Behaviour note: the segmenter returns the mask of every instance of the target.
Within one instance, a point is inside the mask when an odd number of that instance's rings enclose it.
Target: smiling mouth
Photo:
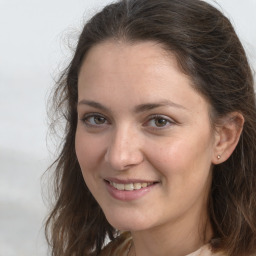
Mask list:
[[[139,183],[129,183],[125,184],[121,183],[116,183],[111,181],[107,181],[111,186],[118,190],[123,191],[128,191],[139,190],[139,189],[148,187],[153,185],[157,183],[159,182],[153,182],[147,183],[149,182]]]

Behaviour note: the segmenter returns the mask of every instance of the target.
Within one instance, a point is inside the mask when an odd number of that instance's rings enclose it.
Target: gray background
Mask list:
[[[46,143],[47,125],[46,104],[50,89],[54,83],[54,79],[69,60],[71,52],[68,45],[72,46],[74,41],[77,37],[84,21],[110,0],[73,0],[0,0],[0,256],[18,256],[47,255],[47,247],[44,239],[42,223],[48,209],[43,201],[42,192],[46,188],[45,183],[41,178],[48,165],[54,157],[54,147],[52,142]],[[256,65],[256,0],[219,0],[218,2],[225,13],[232,21],[244,45],[254,69]]]

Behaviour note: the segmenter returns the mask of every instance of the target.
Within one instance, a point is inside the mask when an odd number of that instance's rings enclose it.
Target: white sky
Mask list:
[[[40,177],[45,169],[49,158],[46,143],[47,120],[46,113],[46,106],[47,94],[53,84],[53,79],[58,73],[58,67],[62,66],[70,52],[67,46],[68,39],[78,34],[85,18],[90,16],[104,4],[112,1],[106,0],[0,0],[0,210],[0,255],[11,256],[18,256],[46,255],[45,247],[40,247],[41,242],[37,242],[38,246],[35,246],[35,237],[41,241],[43,236],[34,235],[39,230],[44,213],[44,207],[42,203],[40,191]],[[218,0],[219,3],[231,19],[239,35],[256,70],[256,0]]]

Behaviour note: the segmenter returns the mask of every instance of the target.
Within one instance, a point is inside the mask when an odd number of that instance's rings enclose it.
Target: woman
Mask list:
[[[157,255],[194,256],[205,255],[248,256],[256,253],[256,197],[255,193],[256,141],[256,110],[252,74],[243,48],[228,19],[212,6],[200,0],[122,0],[103,9],[86,24],[82,32],[72,61],[60,78],[56,88],[54,100],[57,109],[66,120],[66,131],[62,150],[56,162],[55,174],[56,204],[48,219],[46,228],[49,232],[53,250],[52,255],[97,255],[144,256]],[[112,242],[105,246],[108,237]]]

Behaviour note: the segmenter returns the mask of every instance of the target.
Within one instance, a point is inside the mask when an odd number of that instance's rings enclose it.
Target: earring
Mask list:
[[[221,155],[218,155],[217,157],[218,161],[221,157]]]

